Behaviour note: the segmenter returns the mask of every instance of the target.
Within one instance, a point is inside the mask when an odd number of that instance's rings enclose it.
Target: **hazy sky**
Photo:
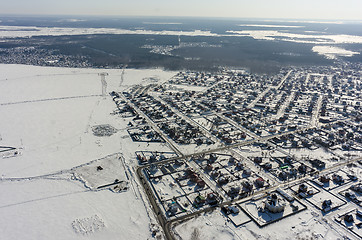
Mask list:
[[[77,15],[107,15],[130,16],[207,16],[216,17],[265,18],[292,18],[315,19],[333,19],[362,20],[362,0],[0,0],[0,14],[36,14]]]

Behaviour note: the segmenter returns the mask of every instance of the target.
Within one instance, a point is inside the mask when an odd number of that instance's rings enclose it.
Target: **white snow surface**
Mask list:
[[[323,55],[327,58],[330,59],[336,59],[337,56],[341,56],[350,57],[354,55],[361,54],[358,52],[356,52],[344,49],[339,47],[329,46],[314,46],[312,49],[313,52],[317,52],[318,54]]]
[[[118,116],[109,114],[116,108],[110,96],[104,97],[100,96],[101,90],[100,72],[107,72],[108,91],[123,89],[133,84],[147,84],[149,77],[156,77],[164,82],[176,73],[157,69],[139,70],[125,69],[123,85],[119,87],[122,69],[82,69],[41,67],[22,65],[0,65],[0,145],[22,148],[21,155],[0,159],[0,239],[10,240],[19,239],[147,239],[152,237],[153,224],[157,222],[136,179],[134,169],[136,162],[134,153],[140,147],[144,150],[140,144],[133,144],[126,131],[127,122]],[[113,192],[106,188],[95,191],[91,190],[75,177],[74,173],[82,169],[85,180],[95,185],[113,183],[114,179],[126,180],[125,173],[119,170],[112,172],[112,165],[127,171],[128,190],[118,193]],[[110,137],[98,137],[92,134],[91,126],[109,124],[119,131]],[[104,170],[112,173],[111,177],[102,179],[88,178],[84,173],[87,168],[102,165]],[[123,156],[124,164],[109,161],[107,157],[116,154]]]
[[[247,239],[260,239],[265,240],[269,239],[284,240],[321,239],[341,239],[339,233],[331,229],[329,225],[323,220],[320,214],[307,210],[295,215],[281,220],[276,223],[260,228],[252,221],[236,228],[231,222],[227,220],[225,216],[218,211],[201,215],[174,227],[177,237],[181,239],[236,239],[240,240]]]
[[[0,65],[0,133],[2,137],[1,145],[19,147],[23,147],[23,155],[17,158],[1,159],[2,177],[22,177],[49,174],[74,167],[119,151],[120,147],[119,136],[123,134],[122,131],[109,137],[102,138],[93,136],[91,126],[108,123],[117,129],[123,129],[127,126],[123,120],[110,114],[116,107],[109,95],[105,100],[101,95],[101,82],[98,73],[105,71],[100,69],[81,69],[42,67],[19,65]],[[155,69],[153,70],[125,70],[123,85],[131,85],[144,82],[147,77],[157,76],[162,80],[166,80],[175,73]],[[118,89],[122,70],[105,70],[110,74],[107,78],[109,92]]]
[[[358,43],[358,44],[362,43],[362,36],[351,35],[343,34],[336,35],[318,34],[299,34],[280,31],[272,30],[243,30],[241,31],[226,31],[229,33],[235,34],[235,36],[247,36],[251,37],[255,39],[276,41],[274,40],[293,42],[300,43],[323,44],[347,44]]]
[[[124,29],[110,28],[70,28],[52,27],[18,26],[0,26],[0,30],[1,34],[0,39],[9,38],[24,37],[24,38],[36,36],[48,36],[81,35],[104,34],[144,34],[155,35],[192,36],[217,36],[218,34],[207,31],[198,30],[190,31],[159,31],[139,29],[135,30]]]

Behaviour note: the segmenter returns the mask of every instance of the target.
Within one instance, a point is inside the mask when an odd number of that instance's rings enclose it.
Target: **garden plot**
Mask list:
[[[351,187],[346,188],[339,192],[340,195],[345,197],[348,201],[351,201],[355,203],[360,206],[361,206],[362,200],[362,193],[361,188],[362,190],[362,185],[361,183],[357,183],[350,186]]]
[[[225,194],[232,198],[245,197],[249,193],[253,192],[255,187],[256,191],[266,188],[270,186],[269,180],[263,178],[250,169],[244,167],[245,164],[240,161],[229,154],[214,153],[208,155],[195,158],[194,160],[203,171],[208,177],[212,181],[225,192]]]
[[[198,184],[199,179],[196,180],[184,177],[177,177],[179,178],[175,178],[180,187],[183,189],[186,194],[190,194],[195,192],[199,192],[201,191],[209,188],[209,186],[205,183]],[[179,174],[176,175],[179,176]]]
[[[216,83],[217,79],[217,76],[216,78],[210,74],[199,73],[189,72],[180,72],[175,76],[168,81],[168,84],[173,84],[179,86],[183,86],[188,87],[186,86],[193,87],[191,86],[204,87],[209,87]]]
[[[232,144],[250,140],[254,139],[248,134],[244,131],[237,127],[223,120],[219,117],[214,115],[210,115],[206,117],[205,118],[212,124],[210,130],[210,132],[224,143],[227,144]]]
[[[263,210],[264,206],[264,202],[267,200],[265,197],[257,200],[250,200],[239,204],[240,208],[260,227],[263,227],[269,224],[298,213],[306,209],[306,206],[297,200],[295,200],[292,202],[287,202],[282,195],[278,194],[275,192],[273,193],[278,195],[279,201],[285,201],[285,206],[283,211],[275,213],[270,211],[266,209]]]
[[[198,124],[204,128],[208,131],[210,131],[211,130],[213,126],[212,122],[211,122],[207,119],[204,117],[200,117],[192,119]]]
[[[300,194],[301,192],[304,193],[298,196],[300,197],[309,197],[320,192],[320,190],[312,184],[311,184],[307,182],[303,182],[299,184],[297,184],[295,185],[290,187],[290,188],[294,193],[296,195]],[[303,187],[300,186],[303,185]],[[302,188],[303,190],[301,190]],[[303,188],[304,186],[304,189]]]
[[[194,144],[198,146],[205,145],[210,145],[215,143],[210,139],[206,137],[202,131],[198,127],[191,124],[184,119],[183,119],[172,122],[170,122],[158,124],[159,128],[166,134],[176,143],[179,145],[190,145]]]
[[[341,158],[350,159],[358,158],[362,157],[362,146],[359,144],[350,144],[349,147],[351,147],[347,150],[348,149],[343,149],[343,145],[337,145],[330,149],[333,153],[341,157]]]
[[[122,162],[122,156],[119,154],[114,154],[116,155],[109,156],[105,158],[93,161],[92,162],[82,166],[74,168],[72,171],[75,177],[81,181],[84,182],[85,186],[93,190],[104,186],[116,184],[126,183],[127,179],[123,163]],[[122,184],[121,188],[126,186]]]
[[[126,94],[129,99],[145,114],[154,122],[160,122],[170,120],[176,120],[178,117],[174,113],[169,107],[153,97],[147,94],[146,96],[141,96],[133,97],[129,94]]]
[[[176,160],[173,164],[168,164],[152,165],[146,169],[146,173],[149,173],[150,182],[154,190],[154,193],[159,200],[159,204],[161,204],[164,211],[163,211],[166,217],[170,217],[191,211],[193,205],[199,207],[205,205],[208,194],[212,192],[208,185],[198,176],[199,175],[186,165]],[[157,168],[160,170],[156,173],[152,174],[152,172],[156,172]]]
[[[256,193],[261,190],[266,189],[271,186],[270,185],[269,180],[263,178],[259,175],[253,172],[252,171],[250,175],[246,175],[245,173],[239,172],[233,176],[235,176],[235,178],[230,180],[229,182],[224,185],[220,186],[227,195],[232,198],[242,198],[247,196],[247,195],[255,192]]]
[[[178,198],[174,197],[173,199],[167,200],[163,202],[163,206],[165,211],[166,216],[168,217],[172,217],[177,215],[178,218],[179,216],[179,214],[184,213],[188,212],[187,211],[184,207],[181,202],[180,202],[177,200],[181,198]]]
[[[117,115],[118,115],[123,118],[131,118],[136,117],[136,113],[134,109],[131,107],[129,105],[126,101],[121,98],[119,93],[115,92],[112,92],[111,95],[115,104],[116,104],[117,108],[117,109],[113,111],[114,112],[110,114]]]
[[[324,162],[325,164],[325,168],[328,168],[336,164],[339,160],[340,159],[330,151],[327,149],[323,147],[319,147],[317,148],[312,150],[307,148],[293,148],[288,150],[289,154],[293,156],[297,159],[300,159],[302,163],[303,162],[307,162],[310,160],[317,159]]]
[[[276,137],[270,140],[273,142],[273,143],[284,149],[297,149],[306,148],[311,149],[312,147],[312,143],[309,139],[303,138],[295,134],[287,134],[289,135],[284,135],[280,137]]]
[[[217,213],[215,212],[203,214],[188,221],[183,222],[175,227],[174,230],[178,236],[182,239],[217,239],[230,240],[239,239],[238,234],[231,228],[226,224],[226,220],[224,215],[218,211]],[[249,238],[242,238],[245,239],[253,239],[251,234]]]
[[[303,176],[314,171],[313,169],[303,163],[297,161],[292,157],[288,156],[287,153],[281,150],[275,149],[272,147],[264,144],[261,146],[252,146],[250,151],[240,151],[245,156],[259,168],[264,170],[267,173],[271,173],[274,177],[278,178],[282,181],[289,179],[294,179],[302,175]]]
[[[321,176],[317,179],[315,181],[319,186],[329,191],[338,187],[342,186],[351,182],[351,178],[349,177],[348,177],[347,173],[342,170],[339,170],[339,171],[332,173],[326,174]]]
[[[328,212],[341,206],[346,204],[346,201],[342,200],[336,196],[324,190],[323,190],[318,193],[315,194],[310,197],[306,198],[306,200],[312,204],[318,209],[324,212]],[[329,202],[325,202],[328,204],[323,206],[323,205],[325,201],[331,201],[328,203]]]
[[[191,202],[193,207],[198,210],[200,210],[206,208],[208,205],[206,200],[208,195],[214,193],[211,189],[207,189],[189,194],[186,196],[190,202]],[[201,199],[201,201],[198,200]]]
[[[246,157],[261,157],[280,158],[285,157],[288,155],[284,152],[283,152],[272,146],[268,146],[268,145],[263,143],[259,144],[263,146],[257,146],[259,145],[256,143],[254,144],[241,147],[237,148],[244,153],[242,154]]]
[[[276,151],[269,151],[274,147],[268,147],[262,148],[260,145],[256,144],[252,144],[250,145],[242,146],[238,147],[238,149],[241,153],[242,151],[243,156],[247,157],[252,156],[256,156],[254,157],[260,156],[264,156],[264,155],[273,153]],[[284,153],[283,155],[285,155]]]
[[[189,93],[187,94],[190,96],[180,96],[177,93],[173,94],[172,92],[168,92],[161,96],[162,99],[178,111],[182,113],[191,118],[196,117],[197,119],[201,115],[208,111],[207,109],[208,108],[203,105],[199,103],[193,98],[191,97],[195,94]]]
[[[172,158],[177,157],[177,154],[173,152],[167,152],[149,151],[136,151],[135,153],[140,164],[154,163],[160,161],[166,160]]]
[[[362,227],[361,229],[362,223],[362,213],[360,209],[354,209],[354,210],[347,212],[341,215],[336,216],[335,219],[337,222],[346,228],[351,231],[355,234],[360,238],[362,238]]]
[[[193,207],[192,204],[186,196],[183,196],[176,198],[176,200],[178,203],[183,209],[184,210],[188,212],[190,212],[191,211]]]
[[[182,188],[186,194],[190,194],[195,193],[208,189],[208,187],[201,187],[199,186],[195,183],[188,183],[187,185],[182,187]]]
[[[163,175],[165,174],[161,171],[161,169],[157,167],[152,167],[149,169],[145,169],[146,174],[151,178],[158,178],[162,176]]]
[[[283,105],[287,98],[287,94],[286,92],[277,90],[273,88],[272,88],[255,104],[254,108],[261,108],[263,109],[267,107],[269,115],[276,115],[281,107]]]
[[[235,226],[238,227],[242,225],[251,221],[253,220],[243,211],[241,209],[238,205],[234,205],[232,206],[228,206],[224,207],[221,209],[222,213],[226,215],[228,219],[230,219]]]
[[[271,164],[272,168],[269,171],[270,173],[281,181],[285,181],[298,178],[301,176],[305,176],[306,174],[314,172],[314,169],[312,169],[306,165],[302,163],[290,162],[281,161],[280,158],[275,158],[270,160],[277,163],[275,168],[273,168],[274,165],[275,167],[275,163]],[[264,164],[262,167],[266,168],[267,164]]]
[[[203,92],[208,88],[201,86],[188,85],[180,84],[164,84],[164,86],[166,89],[167,90],[187,91]]]
[[[127,130],[133,141],[138,142],[165,142],[161,136],[155,131],[151,129],[148,125],[144,125],[141,127],[129,129]]]
[[[184,162],[179,160],[175,160],[174,162],[170,162],[163,164],[152,164],[148,167],[145,170],[146,174],[148,175],[150,179],[155,178],[159,178],[163,175],[171,174],[174,178],[177,178],[182,175],[183,171],[185,170],[187,166]]]
[[[161,201],[167,200],[184,195],[185,195],[185,192],[178,185],[171,175],[164,175],[161,177],[152,179],[151,182],[155,192]]]

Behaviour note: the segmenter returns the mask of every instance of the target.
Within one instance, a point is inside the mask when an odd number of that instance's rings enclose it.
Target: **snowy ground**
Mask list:
[[[138,164],[135,151],[172,151],[165,143],[133,142],[128,133],[130,118],[123,118],[116,114],[112,114],[116,107],[110,96],[101,96],[101,83],[98,73],[106,71],[110,75],[106,77],[109,91],[128,89],[136,84],[146,84],[165,81],[176,73],[159,70],[126,70],[122,81],[122,69],[114,70],[55,68],[0,64],[0,148],[14,147],[19,151],[0,156],[0,239],[148,239],[161,237],[155,218],[140,184],[135,177],[135,168]],[[320,205],[322,200],[338,194],[340,189],[336,187],[334,194],[322,192],[317,194],[309,201],[303,201],[309,209],[259,229],[253,221],[245,221],[241,226],[237,227],[217,209],[179,224],[173,228],[177,237],[184,239],[342,239],[346,232],[343,226],[330,225],[337,211],[325,215],[311,204]],[[163,199],[169,199],[174,195],[181,195],[183,190],[187,193],[192,190],[187,188],[173,189],[171,175],[159,179],[155,189]],[[247,157],[253,157],[265,151],[255,146],[239,147],[236,151]],[[98,136],[94,129],[100,125],[112,130],[109,136]],[[310,154],[323,154],[318,150],[307,152],[292,152],[301,157]],[[180,203],[196,197],[196,192],[186,197],[179,198]],[[285,156],[285,152],[275,151],[269,155],[275,157]],[[350,210],[350,205],[344,204],[339,212],[343,213]],[[360,176],[360,169],[356,167],[356,175]],[[162,174],[160,169],[154,175]],[[252,172],[257,168],[252,164]],[[223,164],[228,164],[226,159]]]
[[[310,211],[304,211],[296,215],[283,219],[276,223],[262,228],[260,228],[252,221],[239,227],[235,227],[232,222],[227,219],[219,210],[215,210],[214,212],[205,214],[178,225],[174,229],[178,239],[236,239],[240,240],[245,239],[263,239],[261,240],[272,239],[282,240],[286,239],[290,240],[315,239],[342,239],[341,235],[334,230],[330,229],[330,227],[322,218],[320,214]]]
[[[126,131],[127,122],[116,115],[110,115],[116,107],[110,96],[102,97],[99,73],[105,71],[100,69],[80,69],[40,67],[20,65],[0,65],[0,145],[21,148],[21,153],[15,157],[0,157],[0,216],[0,239],[123,239],[147,239],[152,237],[153,225],[156,221],[150,208],[145,203],[146,199],[134,176],[134,167],[137,163],[134,152],[138,150],[149,150],[154,147],[146,144],[133,144]],[[108,85],[107,91],[118,90],[138,83],[147,84],[148,79],[156,78],[164,82],[176,73],[159,70],[125,70],[124,80],[120,88],[122,70],[107,70],[109,74],[106,78]],[[128,182],[128,190],[116,193],[106,188],[95,191],[90,190],[100,185],[113,183],[115,179]],[[98,137],[93,134],[92,126],[108,124],[119,131],[108,137]],[[114,154],[121,157],[120,161],[107,157]],[[108,178],[102,178],[102,171],[107,173]],[[102,166],[103,170],[97,172],[96,166]],[[94,178],[93,173],[103,179]]]

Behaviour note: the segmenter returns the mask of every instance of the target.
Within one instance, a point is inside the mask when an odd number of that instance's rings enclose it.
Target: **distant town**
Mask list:
[[[81,68],[88,67],[92,67],[88,60],[85,56],[73,56],[57,53],[53,51],[31,47],[21,46],[23,47],[10,48],[6,48],[0,49],[0,63],[11,64],[21,64],[41,66],[72,67]]]

